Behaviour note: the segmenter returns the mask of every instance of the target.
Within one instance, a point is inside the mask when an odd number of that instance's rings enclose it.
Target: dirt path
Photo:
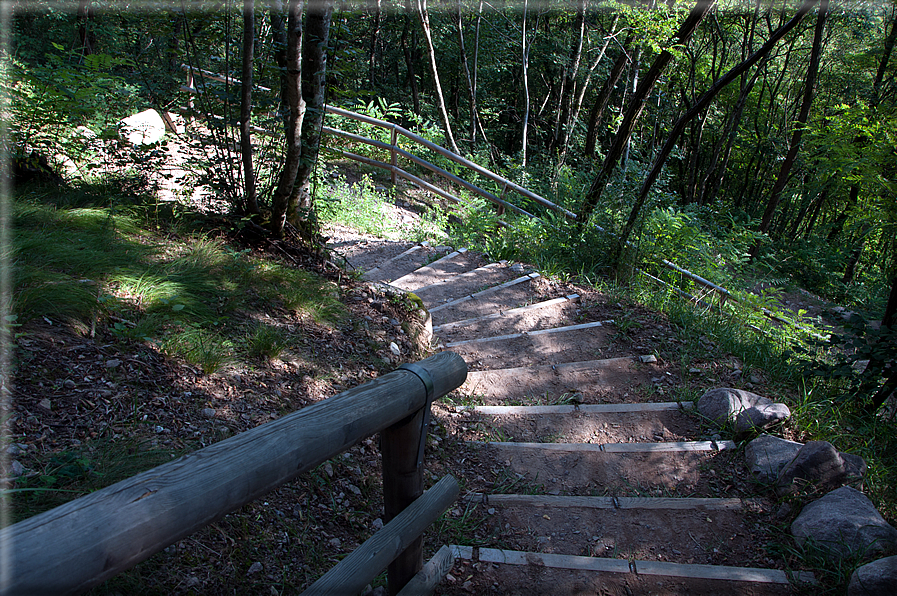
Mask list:
[[[757,495],[736,446],[703,426],[693,410],[693,400],[708,388],[742,384],[733,364],[718,356],[708,339],[707,353],[685,366],[676,361],[677,334],[662,316],[589,290],[551,282],[522,264],[485,262],[480,255],[429,246],[398,250],[394,245],[370,243],[365,251],[354,244],[350,258],[362,263],[368,280],[393,284],[420,297],[432,314],[436,346],[462,354],[472,371],[464,387],[436,406],[429,444],[434,452],[428,476],[456,475],[468,492],[448,516],[462,531],[462,544],[455,546],[456,565],[437,590],[438,594],[790,594],[794,590],[784,563],[768,554],[773,503]]]

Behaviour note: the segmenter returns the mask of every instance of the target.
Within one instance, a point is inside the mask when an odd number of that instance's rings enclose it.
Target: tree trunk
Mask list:
[[[624,43],[623,48],[612,68],[601,91],[590,109],[584,154],[589,157],[595,153],[598,133],[598,127],[612,93],[629,59],[629,47],[634,37],[630,35]]]
[[[455,141],[445,103],[439,76],[435,51],[435,47],[433,42],[427,5],[427,0],[416,0],[417,3],[418,13],[427,43],[429,53],[431,70],[434,78],[434,85],[440,112],[443,118],[445,128],[446,138],[453,152],[457,154],[460,153]]]
[[[527,20],[528,0],[524,0],[522,23],[522,32],[521,53],[524,95],[524,111],[522,131],[522,165],[525,169],[527,165],[528,131],[530,104],[529,81],[528,70],[529,54],[526,34]]]
[[[286,141],[284,162],[272,200],[272,215],[270,225],[272,232],[278,236],[282,235],[289,207],[289,201],[295,182],[301,154],[301,134],[305,112],[305,103],[302,97],[301,86],[302,11],[303,7],[302,0],[290,0],[288,5],[287,42],[281,77],[282,82],[281,87],[286,96],[281,100],[290,108],[286,125]]]
[[[96,42],[96,38],[91,26],[91,21],[94,19],[95,11],[92,5],[92,0],[79,0],[76,19],[78,24],[78,30],[80,46],[80,53],[84,56],[95,53]]]
[[[813,99],[820,58],[823,35],[828,9],[829,0],[821,0],[814,35],[813,45],[805,83],[803,99],[788,152],[783,162],[761,221],[758,231],[764,233],[768,232],[775,211],[788,180],[801,143],[803,129],[807,122]],[[759,241],[752,249],[750,253],[752,261],[756,256],[759,250]]]
[[[369,78],[372,89],[376,88],[376,66],[378,49],[380,44],[380,35],[382,14],[381,7],[381,0],[375,0],[374,7],[374,21],[372,26],[370,47],[369,54]]]
[[[606,157],[601,170],[591,185],[578,215],[579,225],[583,227],[600,199],[603,191],[639,119],[647,100],[660,77],[674,56],[668,49],[664,49],[657,57],[632,98],[629,107]],[[685,21],[679,28],[670,45],[679,45],[687,43],[703,19],[714,4],[714,0],[697,0]]]
[[[412,96],[414,114],[419,116],[421,114],[419,94],[417,79],[414,68],[414,62],[411,50],[408,45],[407,37],[410,29],[410,14],[406,14],[405,21],[402,33],[401,44],[408,74],[408,81]],[[412,31],[412,40],[414,39],[414,35]]]
[[[557,151],[566,144],[570,116],[573,106],[573,99],[575,92],[575,81],[578,74],[582,53],[583,44],[585,36],[585,0],[578,0],[574,29],[579,32],[571,50],[569,60],[560,87],[552,139],[549,148],[553,151]]]
[[[306,113],[301,136],[301,156],[290,200],[292,207],[288,215],[288,221],[298,226],[303,221],[314,222],[313,201],[311,190],[312,173],[318,158],[321,134],[325,113],[325,89],[327,58],[330,25],[334,4],[333,0],[308,0],[306,7],[306,16],[301,73],[302,97],[305,103]],[[308,237],[307,230],[302,230],[304,237]]]
[[[688,123],[706,108],[714,97],[723,89],[764,56],[769,53],[772,48],[782,37],[799,24],[818,0],[807,0],[800,8],[797,13],[791,20],[776,31],[765,44],[747,59],[727,72],[725,76],[715,82],[675,124],[665,144],[658,155],[642,186],[620,238],[621,244],[626,242],[633,229],[651,188],[656,181],[666,160],[672,151],[680,135]]]
[[[256,187],[252,153],[253,149],[250,128],[250,122],[252,103],[253,65],[255,27],[254,8],[254,0],[244,0],[243,17],[243,49],[241,83],[240,133],[244,183],[244,210],[251,214],[257,214],[259,210],[256,195]]]
[[[475,85],[473,81],[468,63],[463,27],[461,1],[457,0],[456,9],[456,24],[458,36],[460,56],[469,92],[470,128],[470,136],[472,144],[476,144],[477,136],[477,123],[479,119],[477,109]]]

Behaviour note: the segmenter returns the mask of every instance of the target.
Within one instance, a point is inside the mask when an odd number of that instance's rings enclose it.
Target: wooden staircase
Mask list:
[[[578,297],[519,264],[487,262],[470,251],[423,245],[377,243],[342,247],[349,261],[364,271],[365,280],[385,283],[418,296],[430,312],[438,348],[455,351],[463,357],[471,370],[458,404],[450,411],[468,454],[484,463],[492,478],[462,478],[469,490],[460,506],[476,510],[493,529],[488,541],[454,546],[456,566],[436,592],[440,594],[641,594],[776,595],[793,593],[796,582],[813,582],[810,574],[785,572],[754,537],[771,502],[720,486],[723,476],[744,473],[734,442],[704,435],[692,402],[663,401],[661,376],[648,351],[620,341],[613,316],[599,321],[585,312]]]

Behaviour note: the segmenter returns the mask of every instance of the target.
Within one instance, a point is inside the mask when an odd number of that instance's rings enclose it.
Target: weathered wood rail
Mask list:
[[[395,519],[424,492],[420,449],[427,436],[423,423],[431,403],[461,385],[468,374],[463,358],[451,352],[443,352],[412,365],[408,365],[367,383],[108,487],[0,530],[0,551],[3,555],[0,595],[79,594],[141,562],[157,552],[353,446],[366,437],[382,431],[384,482],[384,498],[387,510]],[[385,526],[377,536],[379,543],[401,544],[397,557],[374,559],[354,570],[354,581],[366,576],[363,586],[381,572],[385,564],[393,560],[399,571],[389,573],[390,591],[396,594],[423,566],[419,535],[425,525],[407,520]],[[413,518],[435,519],[453,499],[447,479],[439,492],[443,498],[422,502],[415,508]]]

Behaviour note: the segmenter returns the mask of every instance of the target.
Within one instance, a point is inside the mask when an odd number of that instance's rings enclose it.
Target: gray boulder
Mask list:
[[[698,403],[698,410],[700,414],[714,421],[720,426],[734,421],[736,430],[739,434],[762,429],[783,421],[790,417],[790,410],[784,405],[748,391],[730,388],[716,388],[708,391],[701,397]]]
[[[897,530],[885,521],[865,495],[850,487],[842,487],[831,492],[804,507],[792,524],[791,532],[799,546],[804,546],[808,542],[831,559],[843,558],[853,555],[867,555],[882,552],[897,546]]]
[[[749,469],[759,482],[770,484],[776,481],[782,469],[794,459],[803,445],[797,442],[790,441],[767,434],[763,434],[749,443],[745,450],[745,457]]]
[[[849,583],[847,596],[893,596],[897,591],[897,556],[883,558],[857,568],[852,575]]]
[[[866,470],[866,464],[860,457],[839,452],[827,441],[812,441],[802,446],[793,459],[783,467],[776,482],[776,493],[781,496],[811,487],[819,491],[827,491],[862,479]]]

